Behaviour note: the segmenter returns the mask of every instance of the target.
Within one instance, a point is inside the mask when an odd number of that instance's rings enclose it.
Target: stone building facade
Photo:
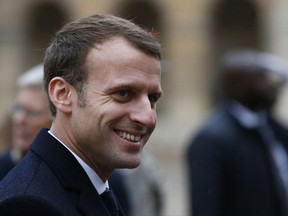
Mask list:
[[[9,112],[9,106],[16,92],[15,81],[18,75],[34,65],[42,61],[44,51],[53,33],[66,22],[81,17],[95,13],[110,13],[132,19],[143,26],[152,29],[159,38],[164,48],[162,64],[162,72],[164,96],[159,105],[159,113],[158,126],[148,145],[156,155],[167,179],[164,183],[166,190],[164,215],[187,215],[187,206],[185,190],[185,171],[184,154],[187,141],[210,112],[217,98],[219,75],[217,63],[222,53],[231,48],[240,47],[258,48],[266,51],[270,51],[280,55],[288,60],[288,39],[287,16],[288,1],[280,0],[160,0],[46,0],[0,0],[0,123],[5,121]],[[288,122],[288,114],[285,107],[288,96],[285,90],[276,111],[284,122]]]

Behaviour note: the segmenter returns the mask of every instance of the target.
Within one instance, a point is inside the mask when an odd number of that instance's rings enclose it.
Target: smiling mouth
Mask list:
[[[137,135],[130,134],[126,132],[122,131],[116,131],[116,134],[120,136],[122,138],[129,141],[134,142],[139,142],[141,140],[141,136]]]

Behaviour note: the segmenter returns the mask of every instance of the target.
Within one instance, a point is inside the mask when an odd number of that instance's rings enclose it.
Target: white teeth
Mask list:
[[[141,138],[141,136],[138,136],[134,135],[121,131],[117,131],[116,133],[121,137],[127,140],[134,142],[139,142]]]

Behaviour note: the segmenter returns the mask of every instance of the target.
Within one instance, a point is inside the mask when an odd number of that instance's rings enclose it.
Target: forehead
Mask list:
[[[103,60],[110,61],[108,60],[114,61],[121,60],[121,61],[126,58],[128,59],[133,57],[137,58],[140,55],[145,55],[155,59],[159,58],[148,54],[139,48],[136,48],[134,45],[124,38],[119,36],[120,37],[113,37],[110,39],[101,44],[95,44],[89,52],[86,58],[86,64],[90,64],[94,62],[94,60]]]
[[[24,87],[20,89],[19,90],[16,97],[16,101],[21,102],[28,104],[46,104],[48,99],[44,90],[43,87],[37,86],[30,86],[28,87]]]
[[[112,79],[116,83],[123,83],[125,79],[134,80],[145,81],[159,85],[160,85],[160,63],[159,59],[144,52],[136,48],[123,38],[114,38],[104,43],[96,46],[91,49],[87,56],[86,63],[86,67],[88,74],[88,81],[92,79],[99,79],[104,82]]]
[[[27,87],[23,87],[18,90],[18,96],[21,95],[45,95],[44,87],[40,86],[25,86]]]

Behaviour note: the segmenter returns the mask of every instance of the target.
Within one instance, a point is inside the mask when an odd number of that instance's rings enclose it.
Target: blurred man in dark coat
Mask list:
[[[288,131],[272,116],[272,109],[277,99],[280,88],[286,80],[287,69],[286,62],[275,55],[249,50],[239,50],[227,54],[223,60],[223,83],[225,98],[211,117],[193,138],[188,149],[188,160],[190,191],[191,197],[190,201],[191,215],[196,216],[287,216],[288,167],[287,151],[288,143]]]

